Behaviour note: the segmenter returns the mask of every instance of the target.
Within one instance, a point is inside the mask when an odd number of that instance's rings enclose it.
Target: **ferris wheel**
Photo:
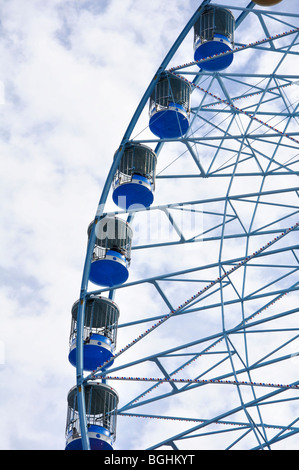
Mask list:
[[[115,151],[94,219],[87,228],[87,249],[80,293],[72,308],[69,360],[76,369],[77,382],[67,396],[66,449],[296,449],[299,442],[298,366],[299,344],[298,312],[299,264],[298,159],[299,155],[298,106],[299,15],[293,2],[275,0],[216,2],[204,0],[179,35],[151,81]]]

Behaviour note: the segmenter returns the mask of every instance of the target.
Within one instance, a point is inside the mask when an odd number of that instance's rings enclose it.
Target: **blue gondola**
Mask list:
[[[116,205],[125,210],[131,209],[135,209],[139,207],[148,207],[152,204],[154,197],[155,181],[156,163],[157,159],[155,153],[147,146],[139,144],[128,144],[125,149],[122,156],[113,180],[113,200]],[[115,157],[118,156],[116,152]]]
[[[88,430],[88,437],[91,450],[113,450],[112,446],[115,439],[116,417],[118,401],[118,396],[115,390],[105,384],[93,384],[85,386],[85,399],[86,415]],[[77,392],[77,387],[73,387],[69,392],[68,397],[68,408],[66,430],[66,443],[65,450],[83,450],[78,409]]]
[[[110,341],[107,337],[100,335],[92,335],[84,341],[83,352],[83,369],[87,371],[91,371],[95,370],[102,364],[109,360],[113,357],[113,351],[112,346]],[[71,344],[69,356],[69,360],[72,365],[76,366],[77,351],[75,338]],[[113,361],[108,364],[112,365]]]
[[[232,51],[234,42],[235,19],[230,10],[221,7],[210,5],[205,7],[203,12],[194,26],[194,60],[198,61],[204,59],[226,52]],[[233,54],[228,54],[221,57],[204,61],[199,64],[199,67],[205,70],[214,72],[222,70],[228,67],[233,62]]]
[[[190,120],[190,106],[191,86],[189,83],[178,77],[163,74],[158,81],[150,98],[149,113],[149,127],[152,133],[162,139],[172,139],[181,137],[185,135],[189,128]]]
[[[116,217],[105,217],[98,222],[95,228],[96,238],[93,254],[93,258],[91,263],[89,277],[90,281],[100,286],[111,287],[125,283],[129,276],[129,270],[132,239],[133,232],[129,224],[125,221]],[[89,238],[91,232],[92,224],[89,225],[88,232]]]
[[[116,336],[119,314],[119,309],[115,302],[107,298],[94,296],[86,300],[83,334],[83,369],[87,371],[94,371],[109,360],[109,368],[113,363],[113,356],[116,340]],[[70,343],[69,360],[72,365],[76,367],[77,355],[77,322],[79,301],[76,301],[72,308],[72,318],[70,338]]]
[[[88,427],[88,436],[91,450],[113,450],[112,441],[110,437],[110,433],[104,428],[100,426],[95,426],[93,425]],[[71,431],[69,433],[67,437],[67,442],[65,450],[83,450],[82,441],[81,437],[75,428]]]

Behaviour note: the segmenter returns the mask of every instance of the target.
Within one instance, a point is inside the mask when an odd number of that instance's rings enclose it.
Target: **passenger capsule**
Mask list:
[[[119,207],[126,210],[130,208],[135,208],[139,206],[148,207],[152,204],[154,198],[156,163],[157,159],[155,153],[147,146],[139,144],[128,144],[125,149],[122,156],[113,180],[113,202]],[[116,153],[114,158],[118,155]]]
[[[169,139],[182,137],[187,131],[189,127],[190,113],[191,84],[178,77],[163,74],[158,81],[150,98],[149,113],[149,127],[152,133],[162,139]]]
[[[104,217],[96,224],[95,231],[96,238],[93,253],[93,257],[90,268],[89,280],[95,284],[107,287],[112,287],[123,283],[129,278],[129,270],[132,240],[133,232],[129,224],[125,221],[117,217]],[[89,239],[94,221],[88,226],[88,236]]]
[[[86,412],[86,416],[88,431],[88,436],[91,450],[113,450],[112,444],[115,440],[116,420],[118,401],[118,396],[115,390],[105,384],[89,384],[84,387],[84,393]],[[68,406],[66,429],[66,450],[82,450],[83,448],[78,408],[78,402],[77,393],[83,393],[78,391],[76,386],[69,391],[67,400]]]
[[[93,371],[112,358],[116,342],[116,337],[119,314],[119,307],[110,299],[98,296],[94,296],[86,300],[83,333],[83,369],[87,371]],[[69,360],[72,365],[76,367],[77,359],[77,325],[79,300],[74,303],[72,310],[72,319],[70,337],[70,343]],[[108,364],[108,367],[112,365],[113,361]]]
[[[194,26],[194,60],[198,61],[204,59],[211,57],[215,55],[233,50],[234,39],[235,21],[234,17],[228,9],[212,5],[207,5]],[[225,56],[204,61],[198,64],[201,69],[214,72],[222,70],[228,67],[233,62],[233,54],[227,54]]]
[[[258,5],[263,6],[273,6],[281,2],[283,0],[251,0]]]

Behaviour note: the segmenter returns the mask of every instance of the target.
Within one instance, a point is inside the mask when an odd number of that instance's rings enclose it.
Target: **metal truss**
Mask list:
[[[236,19],[234,62],[223,72],[206,72],[195,62],[180,64],[181,58],[191,46],[190,33],[204,6],[211,2],[204,0],[171,48],[147,89],[126,131],[110,170],[96,212],[95,221],[107,214],[127,218],[134,230],[129,282],[110,290],[94,288],[87,282],[95,236],[93,229],[88,246],[82,280],[78,318],[78,340],[77,384],[79,391],[79,410],[84,448],[89,449],[84,404],[84,385],[91,381],[102,381],[114,384],[120,398],[117,442],[120,448],[135,448],[136,431],[145,449],[298,449],[298,356],[299,352],[298,299],[299,280],[298,271],[299,246],[298,241],[298,142],[298,63],[299,43],[298,14],[273,7],[264,9],[246,1],[232,0],[230,4],[218,3],[232,11]],[[158,156],[155,202],[149,211],[141,207],[128,212],[110,209],[110,192],[112,179],[127,142],[137,142],[152,146]],[[105,364],[92,374],[84,375],[82,365],[82,329],[86,299],[96,293],[115,299],[121,310],[117,348],[113,365]],[[192,84],[191,126],[186,135],[178,139],[157,139],[148,129],[148,99],[162,71],[182,77]]]

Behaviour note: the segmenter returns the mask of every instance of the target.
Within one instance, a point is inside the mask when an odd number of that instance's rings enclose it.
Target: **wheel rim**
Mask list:
[[[145,447],[154,449],[163,447],[182,448],[270,448],[284,444],[287,436],[293,446],[298,432],[292,406],[296,401],[298,383],[294,374],[298,336],[295,299],[298,288],[298,168],[297,164],[298,134],[295,129],[297,106],[293,90],[298,76],[285,73],[286,65],[293,59],[298,32],[296,28],[297,14],[286,14],[288,27],[275,8],[266,14],[254,9],[231,5],[237,23],[236,36],[251,21],[260,25],[259,42],[246,46],[236,37],[233,67],[215,74],[201,70],[198,64],[175,66],[175,53],[195,20],[194,15],[158,70],[181,76],[193,85],[191,125],[186,135],[178,139],[162,140],[145,130],[144,139],[137,129],[146,121],[146,103],[155,82],[151,84],[129,126],[110,171],[100,201],[96,219],[105,214],[105,203],[110,194],[112,178],[126,142],[131,141],[152,146],[158,156],[155,198],[151,210],[115,211],[130,222],[135,230],[129,281],[111,291],[88,286],[92,241],[87,252],[81,290],[82,306],[79,315],[84,316],[84,300],[90,295],[105,294],[116,299],[122,310],[116,359],[112,366],[84,378],[81,360],[77,364],[79,386],[90,380],[111,380],[120,394],[118,427],[123,430],[121,420],[132,425],[142,417],[159,421],[157,436],[148,433],[144,441]],[[262,59],[275,55],[272,71],[239,68],[245,54],[253,61],[256,53]],[[80,408],[84,443],[84,401]],[[274,37],[265,37],[264,32],[276,28]],[[145,296],[150,298],[149,304],[144,303]],[[137,316],[133,309],[144,312]],[[87,433],[84,445],[88,447]]]

